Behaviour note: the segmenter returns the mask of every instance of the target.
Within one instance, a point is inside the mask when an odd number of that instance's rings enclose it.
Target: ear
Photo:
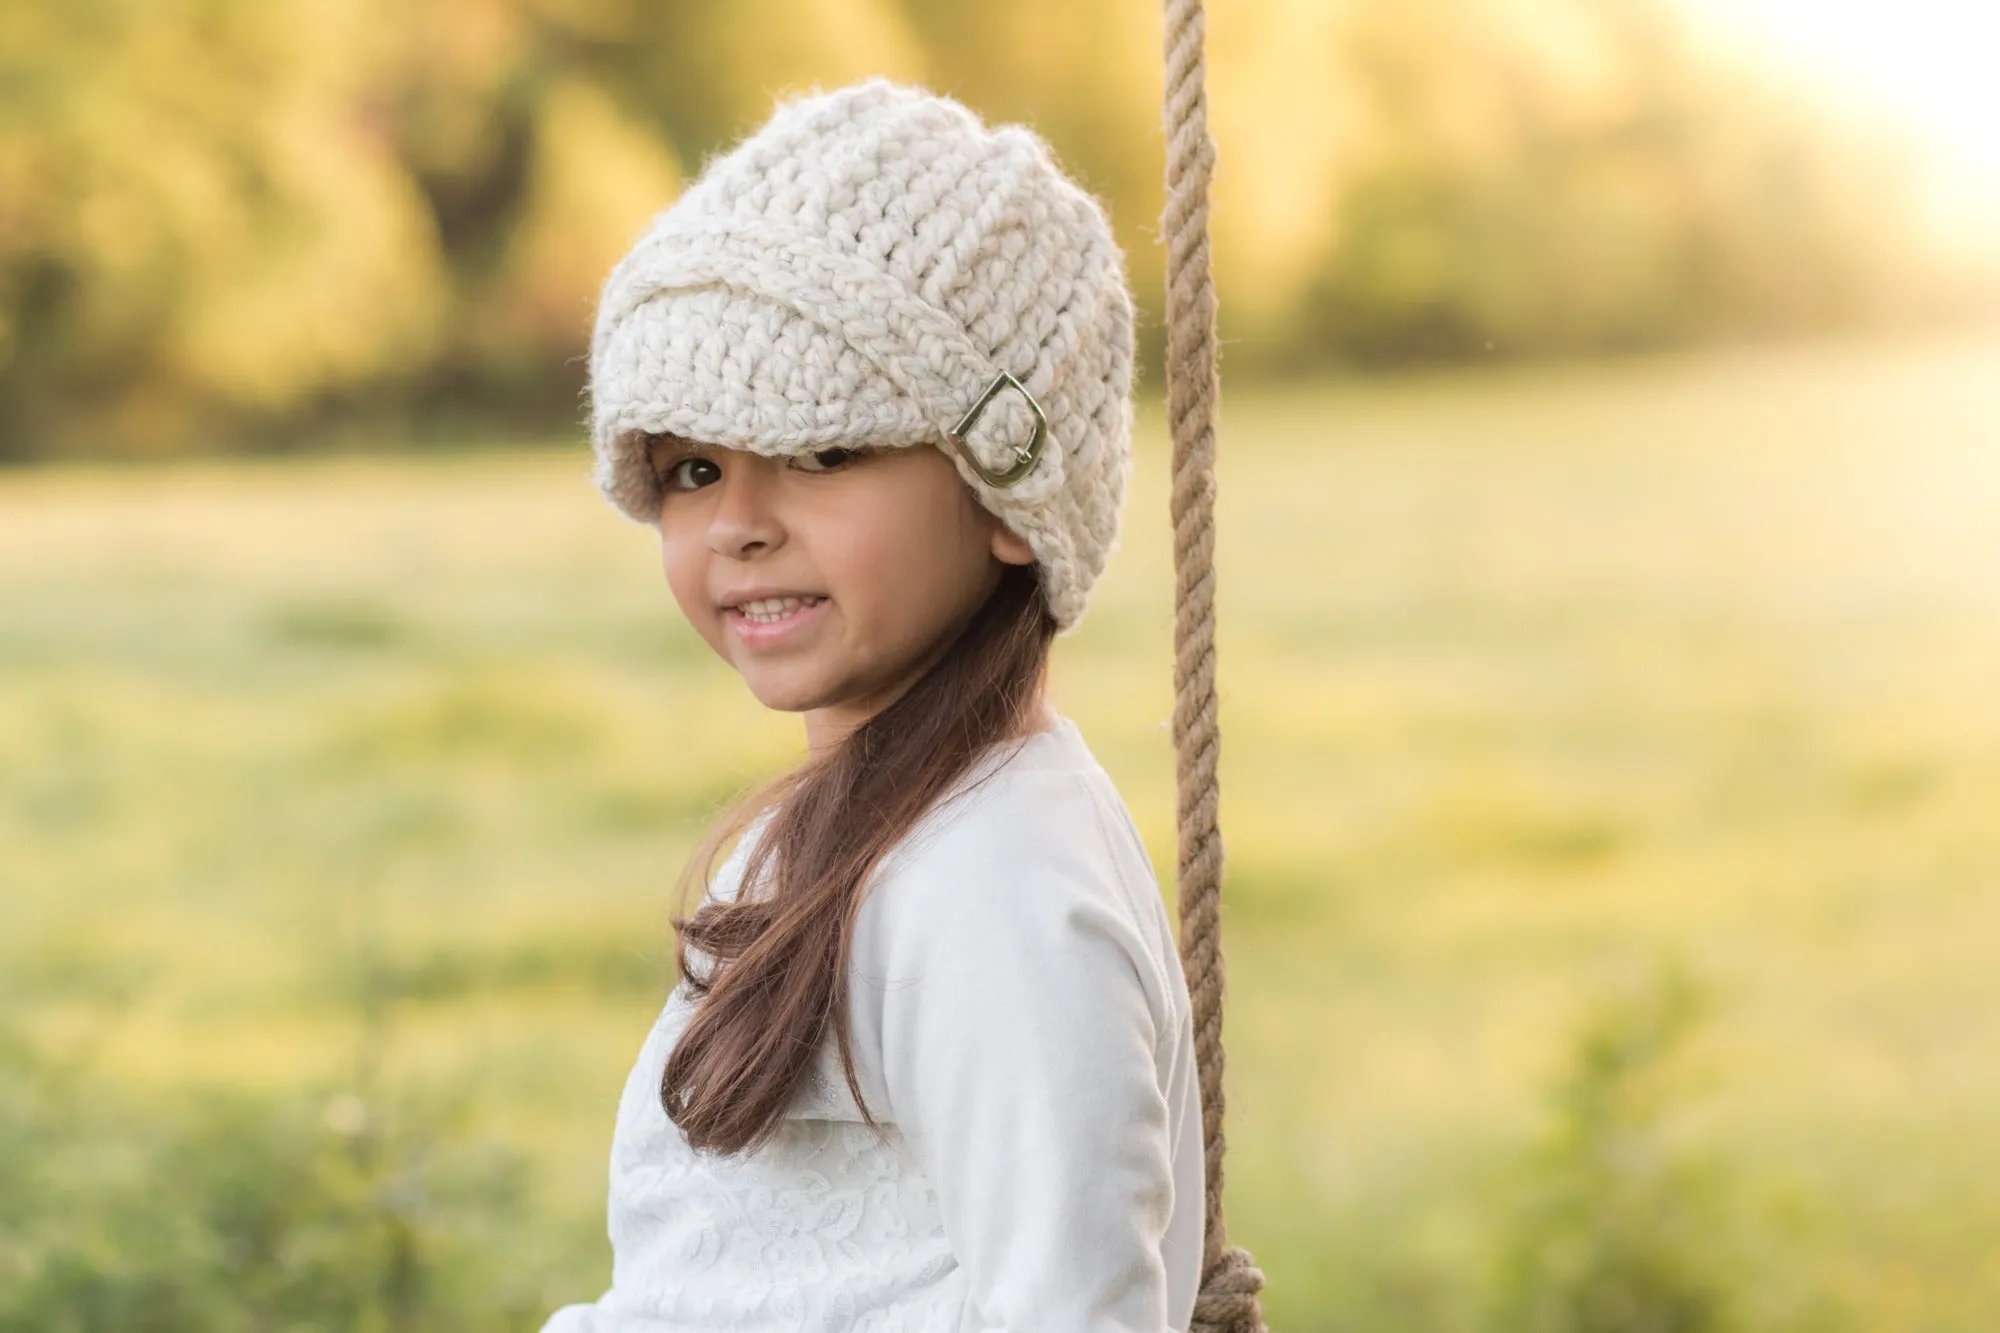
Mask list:
[[[1003,522],[994,522],[991,548],[993,555],[1003,563],[1013,565],[1032,565],[1035,558],[1033,551],[1026,541]]]

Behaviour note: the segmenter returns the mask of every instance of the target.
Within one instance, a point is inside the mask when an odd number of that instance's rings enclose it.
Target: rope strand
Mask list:
[[[1216,366],[1215,297],[1209,271],[1208,196],[1216,152],[1206,126],[1204,15],[1201,0],[1164,0],[1164,125],[1166,145],[1166,198],[1161,222],[1166,245],[1167,398],[1172,451],[1171,501],[1176,589],[1173,733],[1177,762],[1178,902],[1182,926],[1180,951],[1190,990],[1203,1122],[1206,1224],[1202,1273],[1190,1333],[1265,1333],[1258,1293],[1265,1279],[1246,1251],[1227,1245],[1223,1211],[1224,1113],[1222,1019],[1225,973],[1220,937],[1219,900],[1224,855],[1218,820],[1219,737],[1215,669],[1213,526],[1215,423],[1219,384]]]

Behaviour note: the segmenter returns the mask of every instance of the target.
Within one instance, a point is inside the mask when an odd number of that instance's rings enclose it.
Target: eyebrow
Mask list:
[[[649,458],[673,458],[700,447],[700,442],[669,433],[647,434],[645,448]]]

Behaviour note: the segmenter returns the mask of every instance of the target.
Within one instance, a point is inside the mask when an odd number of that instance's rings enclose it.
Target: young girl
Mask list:
[[[558,1310],[544,1333],[677,1333],[729,1329],[1165,1333],[1190,1321],[1203,1243],[1202,1141],[1187,988],[1156,880],[1124,804],[1077,729],[1043,694],[1051,639],[1077,622],[1113,544],[1130,461],[1132,310],[1122,257],[1097,201],[1065,177],[1038,136],[1019,125],[989,129],[957,101],[879,79],[781,103],[764,127],[706,168],[610,276],[590,360],[598,483],[621,511],[659,528],[665,576],[683,613],[764,706],[802,714],[809,757],[718,824],[688,867],[710,880],[693,918],[677,918],[681,977],[627,1081],[616,1119],[608,1203],[614,1278],[599,1301]]]

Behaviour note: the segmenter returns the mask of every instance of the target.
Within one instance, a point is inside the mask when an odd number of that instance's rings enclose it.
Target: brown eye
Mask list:
[[[689,491],[705,486],[719,479],[720,472],[714,461],[698,456],[689,456],[677,459],[669,465],[664,476],[663,484],[669,491]]]
[[[835,447],[815,451],[790,460],[793,466],[808,472],[820,472],[836,470],[856,457],[860,451],[854,449]]]

